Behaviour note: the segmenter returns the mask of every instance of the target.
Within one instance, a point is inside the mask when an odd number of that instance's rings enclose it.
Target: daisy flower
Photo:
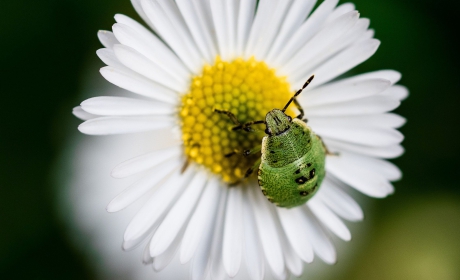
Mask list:
[[[276,279],[284,279],[290,274],[298,276],[302,274],[304,263],[311,263],[315,255],[327,263],[336,262],[336,251],[329,235],[333,234],[346,241],[350,240],[351,234],[343,220],[358,221],[363,218],[362,210],[349,193],[351,187],[368,196],[382,198],[394,192],[391,182],[401,177],[400,169],[384,159],[397,157],[404,152],[400,144],[404,137],[396,129],[404,124],[404,118],[388,112],[396,108],[408,94],[406,88],[395,84],[402,76],[394,70],[383,70],[341,79],[337,78],[373,55],[380,43],[369,28],[369,19],[361,18],[352,3],[337,5],[339,0],[325,0],[313,11],[316,0],[215,0],[132,0],[133,6],[151,30],[125,15],[116,15],[112,31],[101,31],[98,35],[104,47],[96,52],[106,66],[100,70],[103,77],[113,84],[134,93],[131,98],[110,96],[90,98],[74,109],[74,114],[86,121],[78,127],[81,132],[92,135],[136,133],[140,137],[153,131],[155,136],[151,143],[151,152],[135,156],[115,167],[111,175],[118,179],[142,173],[141,178],[115,197],[106,208],[110,212],[119,211],[138,201],[146,201],[126,228],[122,249],[129,250],[147,240],[142,261],[158,271],[166,267],[177,253],[181,263],[191,262],[190,273],[192,279],[235,277],[243,266],[251,279],[263,279],[266,267]],[[275,108],[282,108],[312,74],[316,77],[297,99],[304,110],[309,126],[323,141],[332,154],[326,157],[326,176],[317,193],[306,204],[289,209],[275,206],[264,197],[255,179],[240,180],[259,156],[225,156],[233,151],[249,149],[260,144],[265,133],[230,130],[233,124],[227,116],[216,113],[213,109],[228,110],[241,122],[264,119],[266,113]],[[292,117],[299,115],[297,109],[291,105],[285,112]]]

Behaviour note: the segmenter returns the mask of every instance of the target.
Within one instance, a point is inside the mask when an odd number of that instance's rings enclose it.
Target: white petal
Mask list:
[[[182,175],[181,170],[177,169],[166,181],[159,183],[161,184],[156,191],[147,201],[141,209],[135,215],[125,230],[123,248],[128,249],[138,242],[142,241],[144,236],[153,230],[152,228],[158,227],[160,223],[166,215],[173,204],[182,193],[182,190],[187,187],[195,171],[194,165],[190,165]]]
[[[225,17],[227,22],[226,26],[227,28],[226,32],[228,41],[229,49],[229,56],[232,60],[237,55],[236,50],[236,43],[238,15],[239,10],[240,0],[225,0],[225,13],[226,13]],[[246,5],[246,3],[243,4]]]
[[[389,146],[376,147],[366,146],[356,144],[352,143],[344,142],[323,137],[323,140],[328,148],[329,149],[334,152],[347,151],[367,156],[383,158],[389,159],[398,157],[404,153],[404,149],[401,145],[397,144]]]
[[[176,92],[149,79],[128,69],[129,71],[112,67],[104,67],[99,70],[103,77],[111,83],[117,86],[137,94],[141,95],[162,101],[173,104],[176,104],[178,99]]]
[[[217,39],[219,53],[222,57],[222,59],[226,60],[230,58],[230,53],[228,41],[227,30],[227,24],[230,24],[226,20],[225,9],[225,5],[224,1],[210,1],[210,5],[211,9],[213,22],[214,22],[215,32]]]
[[[216,200],[215,208],[212,214],[212,218],[203,229],[203,235],[201,238],[201,240],[196,252],[192,260],[190,272],[190,279],[195,280],[207,279],[211,266],[212,261],[210,257],[212,252],[213,238],[215,232],[218,231],[217,226],[220,217],[225,208],[221,205],[225,205],[227,186],[224,187],[220,185],[216,177],[210,179],[211,181],[208,187],[213,187],[218,189],[218,196]]]
[[[158,3],[157,1],[149,0],[141,0],[142,6],[148,18],[157,29],[158,33],[184,63],[191,72],[198,73],[201,64],[201,60],[193,41],[190,39],[190,35],[186,32],[182,23],[178,22],[179,19],[177,15],[170,17],[170,16],[173,11],[160,5],[167,3],[165,2]]]
[[[176,2],[185,20],[198,47],[201,53],[206,59],[208,63],[212,62],[216,54],[216,50],[210,33],[209,33],[204,20],[200,18],[198,12],[199,8],[192,1],[188,0],[178,0]]]
[[[88,120],[98,117],[97,115],[94,115],[87,112],[82,109],[81,106],[76,106],[75,108],[74,106],[72,113],[78,118],[85,121]]]
[[[405,123],[405,119],[396,114],[388,113],[383,114],[350,116],[323,117],[308,117],[308,125],[313,128],[322,127],[336,127],[359,128],[369,127],[392,128],[397,128],[401,126]]]
[[[255,187],[248,191],[250,194],[251,202],[255,216],[256,223],[258,230],[259,236],[266,258],[268,264],[275,275],[280,276],[285,275],[285,265],[283,256],[283,252],[277,231],[271,207],[274,206],[267,204],[269,203],[263,195]]]
[[[102,117],[89,120],[81,124],[78,128],[80,132],[91,135],[99,135],[120,134],[142,132],[164,128],[173,126],[174,120],[173,118],[162,116],[150,116],[148,117]]]
[[[129,69],[122,64],[115,55],[115,54],[113,50],[114,49],[104,48],[96,51],[97,56],[101,59],[102,62],[109,66],[129,71]]]
[[[308,228],[308,235],[310,240],[313,247],[314,252],[324,261],[329,264],[332,264],[336,262],[336,252],[334,246],[322,227],[310,211],[311,210],[307,210],[304,217],[305,221],[308,225],[307,230]],[[302,208],[307,209],[304,205]]]
[[[115,37],[113,33],[109,31],[102,30],[97,33],[98,37],[103,46],[107,48],[112,49],[114,45],[119,43],[117,39]]]
[[[299,28],[302,23],[306,18],[313,8],[317,0],[294,0],[283,22],[280,30],[276,37],[274,42],[270,49],[266,59],[266,61],[270,63],[275,55],[279,53],[281,49],[285,46],[286,42],[294,33]]]
[[[169,212],[155,233],[150,244],[150,255],[154,257],[158,256],[165,252],[171,244],[176,236],[185,225],[188,218],[192,213],[206,183],[207,179],[207,174],[202,171],[197,172],[192,180],[176,203]]]
[[[190,221],[184,234],[183,241],[181,246],[180,259],[181,263],[184,264],[191,260],[204,236],[206,235],[206,231],[213,231],[210,227],[213,223],[215,214],[218,208],[218,204],[221,191],[216,178],[209,181],[206,187],[195,211]]]
[[[223,247],[222,251],[223,255],[222,260],[227,273],[230,277],[234,277],[238,272],[240,268],[242,256],[243,248],[243,196],[241,187],[237,187],[231,188],[229,190],[225,220],[223,240]]]
[[[165,71],[166,70],[176,73],[181,77],[186,78],[191,74],[187,69],[183,63],[170,48],[166,45],[156,36],[146,28],[142,25],[136,21],[124,15],[118,14],[114,16],[117,22],[128,26],[141,36],[142,40],[143,40],[156,52],[150,52],[151,55],[156,57],[154,58],[163,61],[159,64],[166,67]]]
[[[219,208],[216,219],[216,223],[215,230],[213,236],[211,253],[210,257],[211,263],[211,279],[216,280],[224,279],[226,274],[222,261],[222,250],[223,236],[225,216],[225,212],[227,199],[228,188],[226,185],[224,192],[219,204]]]
[[[380,41],[374,39],[370,39],[360,43],[355,44],[344,50],[314,70],[314,73],[307,73],[302,77],[294,81],[295,88],[299,88],[305,81],[309,77],[313,74],[315,74],[315,78],[310,85],[310,89],[316,87],[329,81],[353,68],[366,60],[374,54],[380,45]]]
[[[121,210],[125,208],[144,195],[149,191],[157,188],[160,182],[167,178],[175,169],[179,168],[180,160],[174,160],[172,161],[167,161],[153,170],[151,170],[148,174],[137,181],[131,185],[114,198],[107,206],[106,208],[108,212],[116,212]]]
[[[141,4],[141,0],[131,0],[131,2],[136,11],[140,16],[149,26],[152,30],[156,31],[156,29],[155,27],[150,21],[143,9]]]
[[[212,245],[212,238],[213,228],[209,228],[205,233],[207,237],[200,241],[203,242],[198,249],[191,263],[190,274],[190,279],[195,280],[208,279],[207,277],[209,273],[210,263],[209,255]]]
[[[319,106],[312,107],[308,109],[307,114],[307,118],[310,116],[336,116],[359,115],[365,115],[378,114],[390,111],[396,108],[400,105],[400,101],[383,96],[376,95],[372,96],[358,99],[345,102],[327,104]]]
[[[126,161],[118,165],[113,169],[111,173],[112,177],[117,178],[123,178],[146,170],[158,165],[163,162],[169,159],[177,157],[182,153],[182,149],[177,142],[173,142],[170,147],[163,149],[158,150],[141,155]]]
[[[162,254],[153,258],[153,267],[154,271],[158,272],[164,269],[173,259],[176,253],[180,243],[181,243],[183,232],[182,232],[178,234],[177,235],[174,240],[166,251]]]
[[[391,85],[390,81],[382,79],[371,79],[354,82],[347,82],[347,81],[329,84],[310,90],[299,96],[298,100],[304,108],[308,108],[331,103],[336,103],[349,101],[374,95],[384,91],[390,87]]]
[[[271,15],[269,20],[263,29],[256,43],[254,49],[258,51],[255,53],[256,57],[261,60],[265,60],[266,56],[278,33],[285,18],[287,12],[292,3],[291,4],[291,0],[286,0],[282,1],[277,1],[271,5],[273,11]]]
[[[317,198],[321,200],[324,204],[341,217],[350,221],[358,221],[362,220],[364,216],[361,208],[357,202],[344,191],[338,187],[336,187],[334,183],[326,177],[321,186],[320,190],[316,195]]]
[[[153,258],[151,257],[150,256],[148,248],[148,246],[145,246],[143,253],[143,257],[142,261],[144,265],[148,265],[153,264]]]
[[[218,207],[214,210],[213,217],[209,224],[203,230],[203,235],[201,239],[200,243],[194,256],[191,263],[190,274],[190,279],[195,280],[207,279],[211,265],[211,259],[209,258],[211,251],[213,239],[213,234],[215,230],[217,221]],[[216,205],[219,205],[220,200],[222,192],[221,192]],[[215,186],[219,188],[221,186]]]
[[[354,25],[345,32],[339,33],[340,37],[326,47],[320,49],[320,50],[316,55],[312,56],[310,54],[310,58],[306,64],[302,65],[296,69],[290,69],[288,75],[292,76],[291,80],[295,80],[305,78],[305,75],[312,72],[325,62],[333,57],[351,45],[360,41],[366,33],[366,31],[370,23],[369,19],[365,19],[361,18]],[[309,54],[309,50],[305,48],[305,54],[308,55]],[[322,33],[324,31],[319,31]]]
[[[248,39],[245,51],[245,57],[248,58],[254,55],[256,58],[261,59],[257,55],[261,50],[257,48],[257,43],[264,40],[265,33],[265,29],[270,23],[273,15],[275,11],[276,4],[274,0],[268,0],[264,1],[259,1],[254,19]]]
[[[370,39],[374,38],[375,32],[373,29],[369,29],[361,35],[355,42],[358,44]]]
[[[252,200],[245,195],[243,198],[244,200],[244,210],[245,214],[243,218],[244,220],[244,230],[245,244],[244,248],[245,256],[244,260],[249,275],[252,280],[260,280],[264,279],[264,269],[265,265],[264,261],[264,257],[257,230],[253,211],[250,204]]]
[[[405,99],[408,97],[409,93],[408,89],[406,87],[399,85],[394,85],[380,94],[388,97],[393,98],[400,101]]]
[[[313,249],[308,236],[308,228],[307,230],[308,225],[305,221],[304,217],[304,213],[300,207],[296,207],[291,209],[283,208],[278,207],[277,209],[280,220],[287,238],[295,251],[303,261],[309,263],[313,261],[314,254],[313,253]]]
[[[368,170],[364,171],[361,167],[354,165],[349,153],[342,152],[339,156],[328,156],[326,162],[326,170],[336,177],[357,190],[369,196],[380,198],[385,197],[394,191],[393,186],[389,183],[387,179],[376,171],[372,171]]]
[[[329,138],[336,140],[353,143],[359,145],[379,147],[390,146],[401,143],[404,137],[400,132],[392,128],[368,127],[355,127],[351,126],[345,127],[335,126],[332,124],[329,126],[319,126],[315,127],[315,132],[322,137]]]
[[[200,0],[192,0],[193,5],[194,7],[194,11],[199,21],[201,26],[200,31],[201,34],[207,33],[210,39],[212,54],[212,60],[217,54],[217,41],[215,31],[215,27],[213,23],[212,14],[209,0],[204,1]]]
[[[402,174],[398,167],[392,163],[385,160],[358,155],[351,153],[346,153],[345,155],[349,163],[350,164],[357,167],[361,169],[365,172],[367,170],[372,172],[376,172],[382,175],[386,179],[390,181],[395,181],[401,179]]]
[[[355,10],[355,5],[352,3],[345,3],[336,7],[332,13],[331,13],[326,22],[326,24],[327,24],[333,21],[344,14],[345,14],[351,11]]]
[[[165,103],[135,99],[123,97],[102,96],[88,99],[83,101],[81,105],[84,110],[92,114],[99,115],[125,116],[132,115],[170,115],[175,111],[175,107]]]
[[[287,269],[291,272],[294,276],[299,277],[302,275],[303,269],[303,263],[301,259],[296,253],[292,247],[287,240],[285,236],[282,237],[282,242],[284,251],[284,255]]]
[[[318,7],[311,15],[294,34],[290,37],[288,41],[284,42],[284,46],[279,54],[273,53],[273,62],[272,62],[274,66],[280,66],[299,50],[303,46],[315,35],[324,23],[326,19],[331,13],[334,8],[337,4],[339,0],[326,0],[318,6]]]
[[[358,20],[360,14],[356,11],[353,11],[341,16],[333,22],[321,30],[294,55],[281,67],[280,72],[295,76],[296,73],[303,74],[305,65],[314,66],[311,62],[315,57],[319,56],[329,48],[341,41],[342,36],[352,28]]]
[[[347,241],[351,240],[351,233],[343,222],[328,208],[318,199],[311,199],[307,204],[307,205],[313,213],[318,219],[322,223],[341,239]]]
[[[176,56],[172,54],[170,50],[157,38],[150,34],[149,38],[145,36],[129,26],[121,23],[116,23],[112,28],[115,35],[120,42],[120,43],[133,49],[140,53],[145,58],[157,66],[157,68],[162,70],[163,74],[181,86],[177,86],[183,90],[187,87],[187,85],[189,74],[185,67],[179,62]]]
[[[123,45],[118,44],[114,46],[114,50],[115,54],[119,61],[132,70],[156,82],[176,91],[180,92],[184,91],[184,84],[179,83],[179,82],[168,74],[161,68],[136,50],[130,47]]]
[[[255,0],[243,0],[245,3],[240,3],[237,24],[237,54],[242,55],[247,44],[247,42],[251,28],[255,13],[255,9],[257,1]]]
[[[379,71],[370,72],[358,75],[345,79],[339,81],[337,82],[342,82],[346,81],[351,82],[356,82],[364,80],[375,79],[382,79],[389,80],[392,84],[392,85],[399,81],[401,77],[400,73],[394,70],[377,70]]]
[[[170,27],[174,28],[176,34],[182,39],[184,44],[191,53],[190,55],[194,57],[198,61],[202,60],[201,56],[199,55],[199,51],[194,41],[186,23],[183,18],[177,5],[174,1],[163,1],[155,0],[161,7],[162,11],[164,12],[165,18],[167,18],[170,23]],[[160,33],[163,34],[163,30],[159,30]]]

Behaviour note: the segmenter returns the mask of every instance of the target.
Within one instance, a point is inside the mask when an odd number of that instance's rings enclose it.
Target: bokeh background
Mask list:
[[[0,279],[97,279],[94,264],[71,242],[57,194],[62,186],[56,183],[60,159],[80,121],[71,116],[71,109],[82,101],[82,91],[87,77],[103,65],[96,57],[95,51],[101,47],[96,36],[97,29],[111,29],[114,14],[122,13],[139,20],[128,0],[16,0],[0,2],[0,92],[1,96],[0,161]],[[410,89],[410,97],[395,111],[409,120],[401,130],[406,137],[403,143],[407,153],[394,161],[403,171],[403,179],[395,184],[396,194],[382,200],[366,199],[365,219],[362,223],[366,230],[353,239],[345,248],[354,251],[352,256],[344,260],[339,252],[338,265],[323,267],[331,272],[326,276],[331,279],[460,279],[460,178],[459,165],[460,68],[458,15],[460,11],[460,1],[450,0],[434,2],[426,0],[354,0],[362,17],[371,18],[371,26],[383,44],[371,59],[354,69],[353,74],[382,69],[395,69],[404,74],[401,83]]]

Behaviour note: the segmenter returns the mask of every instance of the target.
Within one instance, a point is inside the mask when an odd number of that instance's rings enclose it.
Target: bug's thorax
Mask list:
[[[278,109],[273,109],[267,113],[265,118],[266,126],[266,130],[267,134],[272,135],[277,135],[281,134],[289,129],[291,125],[291,118],[285,114],[285,113]]]

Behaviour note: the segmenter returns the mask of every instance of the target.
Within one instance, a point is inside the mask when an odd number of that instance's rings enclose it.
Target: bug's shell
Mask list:
[[[302,121],[298,119],[293,119],[290,128],[281,134],[277,135],[267,136],[263,138],[261,151],[262,155],[261,162],[258,173],[258,181],[264,195],[273,203],[280,207],[285,207],[289,208],[301,205],[307,202],[318,190],[325,175],[325,162],[326,152],[321,139]]]

